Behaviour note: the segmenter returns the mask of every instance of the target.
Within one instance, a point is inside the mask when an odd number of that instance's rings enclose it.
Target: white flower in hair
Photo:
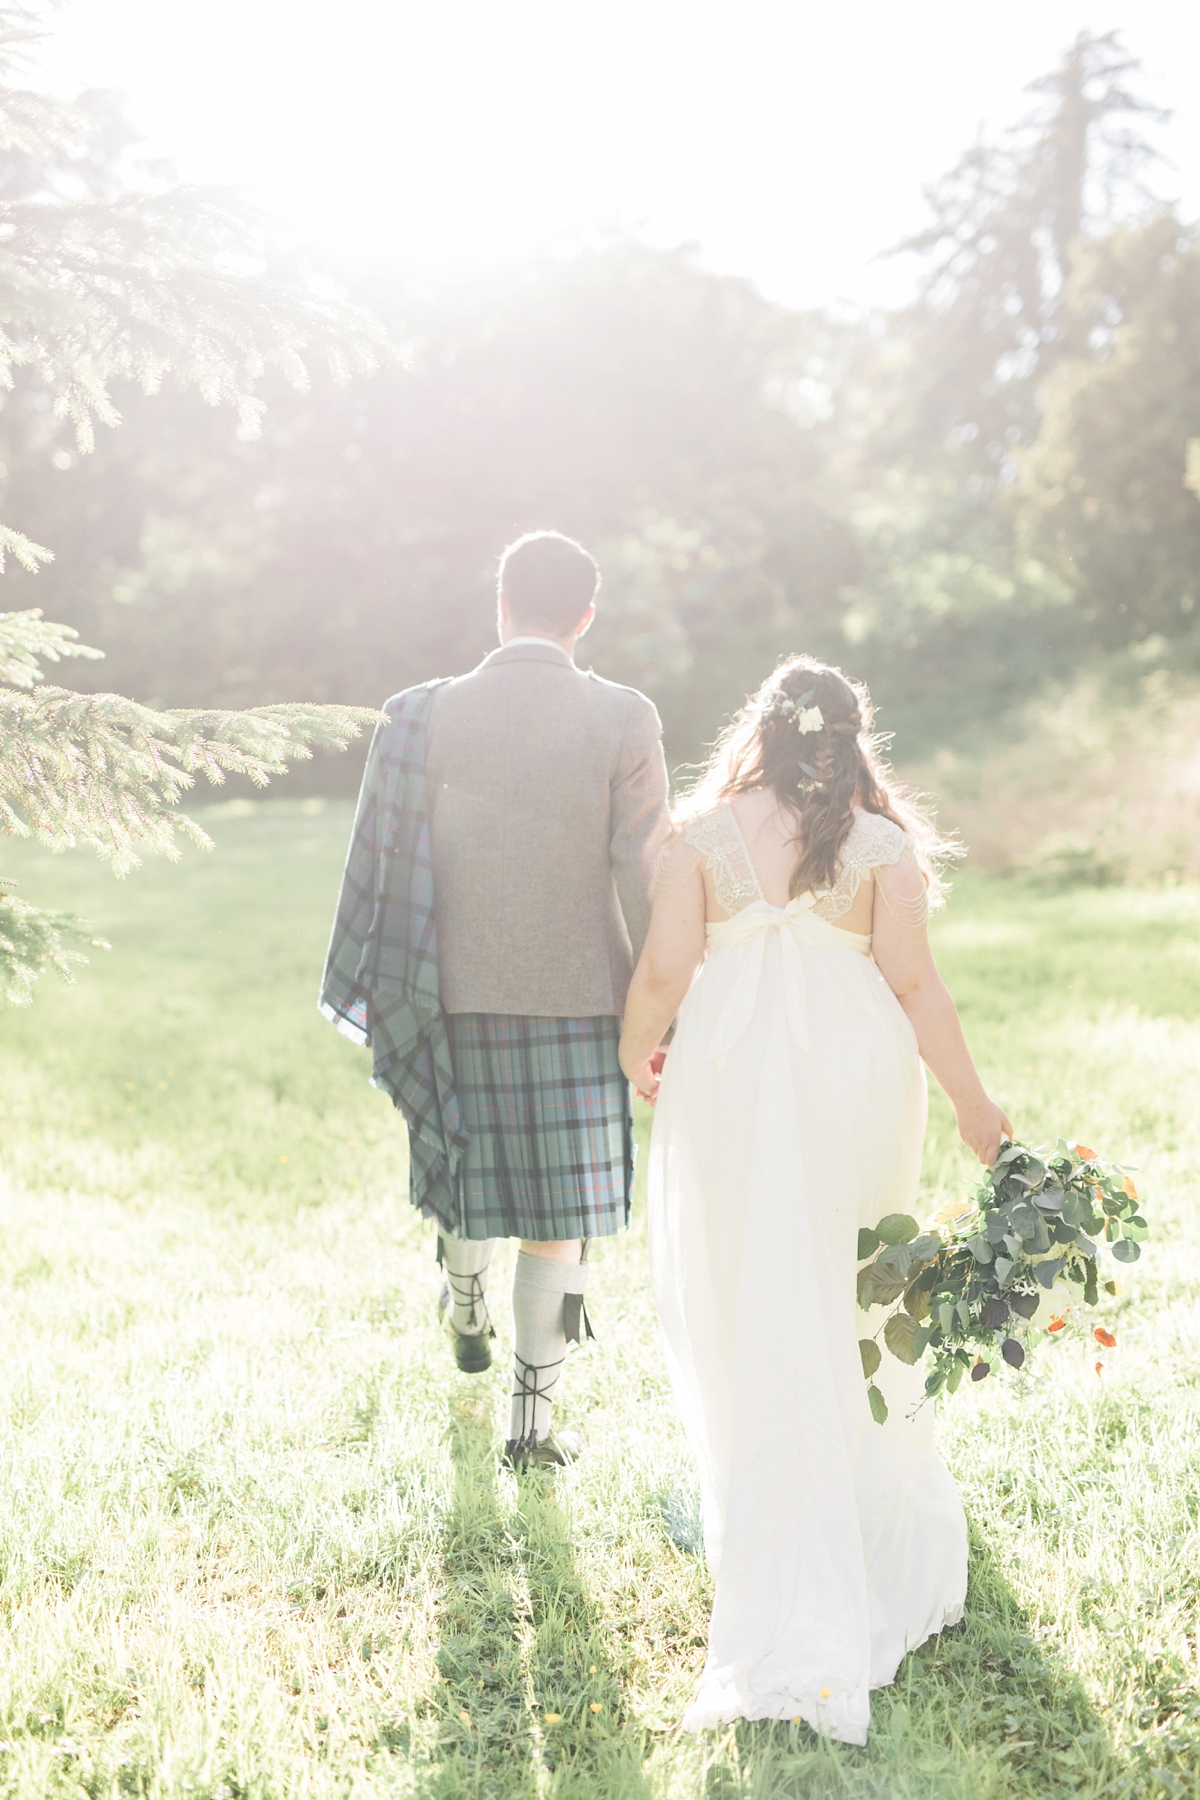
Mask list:
[[[813,706],[797,712],[796,725],[798,732],[802,735],[821,730],[824,726],[824,721],[822,713],[819,707]]]

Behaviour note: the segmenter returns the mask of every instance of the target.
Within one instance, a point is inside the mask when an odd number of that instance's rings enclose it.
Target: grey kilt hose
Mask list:
[[[467,1142],[459,1174],[462,1224],[457,1235],[470,1239],[512,1237],[544,1242],[609,1236],[628,1224],[631,1206],[633,1138],[629,1085],[616,1059],[621,1021],[614,1017],[550,1018],[468,1012],[446,1016],[455,1080]]]

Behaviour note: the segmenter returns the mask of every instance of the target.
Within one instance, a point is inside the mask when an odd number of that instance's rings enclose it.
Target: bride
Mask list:
[[[1012,1126],[984,1091],[927,943],[926,918],[941,898],[933,860],[940,846],[929,818],[902,792],[874,749],[867,692],[812,657],[793,657],[780,666],[723,734],[666,853],[646,944],[628,998],[620,1055],[627,1076],[656,1106],[649,1170],[652,1274],[676,1397],[700,1471],[707,1557],[717,1582],[706,1666],[684,1727],[700,1729],[741,1718],[799,1719],[850,1744],[867,1741],[870,1688],[890,1684],[905,1653],[961,1616],[966,1584],[966,1525],[957,1489],[933,1445],[931,1407],[910,1418],[923,1392],[920,1372],[887,1355],[876,1377],[891,1415],[882,1427],[871,1419],[858,1342],[877,1328],[855,1308],[857,1231],[916,1204],[926,1113],[925,1061],[952,1102],[963,1141],[989,1166]],[[678,1011],[678,1026],[659,1082],[660,1042]]]

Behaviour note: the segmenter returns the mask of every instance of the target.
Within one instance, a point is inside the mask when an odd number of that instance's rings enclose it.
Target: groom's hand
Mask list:
[[[637,1093],[652,1106],[656,1103],[666,1051],[660,1048],[635,1069],[626,1069],[626,1073]]]

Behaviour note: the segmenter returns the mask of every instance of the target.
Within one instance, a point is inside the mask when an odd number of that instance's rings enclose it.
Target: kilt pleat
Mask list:
[[[461,1171],[462,1236],[473,1239],[508,1236],[544,1241],[608,1236],[629,1223],[632,1183],[633,1135],[628,1084],[617,1061],[620,1022],[616,1017],[556,1018],[470,1013],[447,1015],[454,1074],[467,1141]]]

